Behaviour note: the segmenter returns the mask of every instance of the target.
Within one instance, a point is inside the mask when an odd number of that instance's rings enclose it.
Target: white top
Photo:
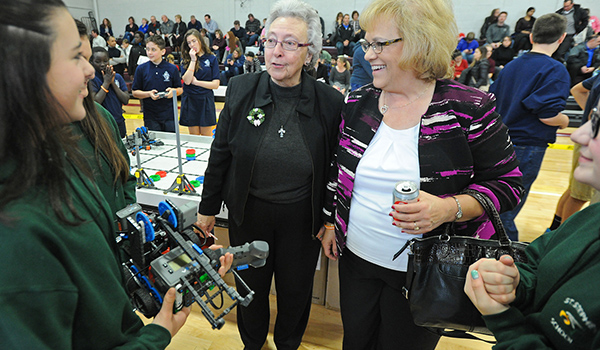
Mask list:
[[[392,224],[393,218],[388,215],[392,210],[394,185],[400,181],[408,180],[419,184],[420,172],[418,154],[419,125],[403,130],[394,130],[382,122],[375,135],[366,150],[357,167],[352,196],[347,237],[347,246],[354,254],[374,264],[397,271],[407,271],[407,250],[400,256],[396,260],[392,261],[393,256],[402,248],[406,241],[422,235],[408,234]]]

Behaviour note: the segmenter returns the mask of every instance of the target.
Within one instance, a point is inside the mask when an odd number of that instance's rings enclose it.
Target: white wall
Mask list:
[[[139,25],[142,17],[149,18],[153,14],[160,22],[160,15],[165,14],[172,20],[175,14],[181,14],[187,23],[190,15],[194,14],[201,22],[205,13],[211,14],[212,19],[216,20],[222,30],[227,30],[233,26],[233,22],[236,18],[244,25],[248,13],[252,13],[261,20],[267,16],[271,5],[277,0],[177,0],[173,1],[157,0],[64,0],[73,14],[87,8],[95,11],[95,5],[98,5],[97,23],[101,23],[102,18],[108,18],[112,21],[114,31],[117,36],[122,35],[129,16],[134,16]],[[466,33],[472,31],[478,35],[484,18],[488,16],[493,8],[498,7],[509,13],[507,22],[513,30],[518,19],[524,16],[526,9],[531,6],[536,8],[536,18],[546,13],[553,12],[562,6],[563,0],[531,0],[522,3],[514,0],[453,0],[454,10],[460,32]],[[316,8],[324,19],[326,24],[326,33],[330,31],[337,12],[351,13],[355,9],[361,12],[370,0],[304,0]],[[600,17],[600,0],[575,0],[576,3],[590,9],[591,13]]]
[[[93,0],[63,0],[67,6],[69,11],[74,18],[81,20],[82,17],[88,17],[88,13],[91,11],[96,13],[94,6]]]

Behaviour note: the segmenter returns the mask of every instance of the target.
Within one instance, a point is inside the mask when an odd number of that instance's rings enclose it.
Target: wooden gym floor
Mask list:
[[[560,131],[555,145],[547,150],[539,175],[533,186],[526,203],[516,220],[522,241],[531,241],[543,233],[552,221],[558,200],[568,185],[572,153],[572,142],[568,137],[574,129],[569,128]],[[226,325],[220,330],[212,330],[210,325],[201,314],[199,306],[195,305],[187,322],[173,340],[168,349],[173,350],[217,350],[242,349],[243,345],[238,334],[235,319],[235,310],[225,317]],[[327,309],[323,306],[313,304],[310,320],[300,350],[337,350],[342,348],[342,326],[339,312]],[[489,350],[492,346],[483,342],[448,338],[443,338],[435,350]],[[131,99],[129,105],[124,107],[128,133],[143,125],[138,99]],[[272,336],[275,313],[275,296],[271,296],[271,330],[263,350],[275,349]],[[216,102],[217,115],[223,107],[223,103]],[[187,127],[181,127],[180,132],[188,134]]]

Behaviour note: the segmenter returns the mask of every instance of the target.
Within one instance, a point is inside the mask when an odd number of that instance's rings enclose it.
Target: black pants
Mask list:
[[[308,321],[312,299],[312,290],[314,275],[320,249],[320,243],[312,238],[312,209],[310,197],[293,204],[273,204],[251,196],[247,200],[244,221],[241,226],[237,226],[230,217],[229,224],[229,235],[232,246],[239,245],[256,240],[263,240],[269,242],[269,255],[266,266],[257,269],[251,268],[239,272],[242,278],[255,293],[254,300],[246,307],[238,307],[237,312],[238,329],[246,350],[259,350],[265,342],[268,333],[270,316],[269,297],[271,282],[274,274],[277,297],[277,315],[274,332],[274,340],[278,350],[295,349],[299,347]],[[237,287],[240,292],[242,288],[238,283]]]
[[[346,248],[339,261],[340,299],[344,332],[343,345],[343,350],[391,350],[406,349],[414,350],[422,349],[434,350],[439,340],[439,336],[415,325],[409,307],[408,302],[403,295],[401,290],[406,280],[406,273],[392,270],[373,264],[357,256]]]
[[[552,56],[552,58],[553,58],[560,61],[561,62],[565,62],[566,58],[565,57],[566,55],[569,51],[570,50],[574,40],[574,35],[572,34],[568,34],[555,52]]]

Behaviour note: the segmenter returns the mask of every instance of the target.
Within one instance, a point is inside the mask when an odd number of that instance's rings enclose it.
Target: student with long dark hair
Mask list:
[[[87,60],[84,50],[90,50],[81,40],[72,18],[61,0],[24,0],[16,2],[0,2],[0,46],[0,163],[2,171],[0,175],[0,237],[5,265],[0,271],[0,347],[10,349],[141,349],[164,349],[186,320],[189,308],[173,314],[175,292],[172,288],[165,296],[163,306],[152,324],[145,326],[134,312],[124,287],[116,244],[111,235],[115,230],[111,206],[94,180],[94,174],[98,169],[94,161],[84,159],[71,123],[84,121],[88,113],[83,102],[88,93],[87,83],[93,76],[94,70]]]
[[[182,47],[183,65],[185,70],[182,75],[183,83],[183,93],[181,103],[181,112],[180,125],[188,126],[190,134],[212,136],[212,131],[216,123],[216,114],[214,96],[214,90],[219,87],[219,65],[216,57],[202,38],[199,31],[195,29],[191,29],[184,35]]]

